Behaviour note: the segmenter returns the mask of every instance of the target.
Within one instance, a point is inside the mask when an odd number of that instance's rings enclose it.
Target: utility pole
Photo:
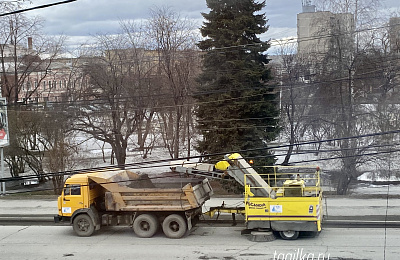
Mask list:
[[[1,149],[0,154],[1,152],[1,174],[2,178],[5,178],[4,167],[4,154],[3,150],[4,150],[2,146],[0,149]],[[4,181],[2,182],[1,183],[0,192],[1,195],[5,195],[6,194],[6,190],[5,183]]]
[[[1,177],[5,179],[4,164],[4,147],[9,145],[9,139],[8,124],[7,109],[7,105],[6,98],[2,97],[0,97],[0,163]],[[1,196],[6,194],[6,190],[5,181],[0,182],[0,192]]]

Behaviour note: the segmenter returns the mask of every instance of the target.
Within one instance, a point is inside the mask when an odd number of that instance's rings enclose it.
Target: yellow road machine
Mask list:
[[[244,186],[244,209],[222,207],[214,208],[208,214],[212,216],[216,211],[230,213],[235,212],[245,214],[246,228],[247,232],[258,231],[260,235],[263,232],[277,231],[283,239],[293,240],[298,238],[299,232],[307,231],[310,236],[317,235],[321,230],[321,224],[323,212],[322,207],[322,194],[320,178],[320,168],[311,166],[275,166],[269,167],[268,174],[258,174],[245,159],[238,153],[226,155],[224,160],[212,166],[204,164],[189,164],[175,167],[176,170],[196,175],[202,175],[207,168],[214,168],[212,173],[207,175],[213,178],[228,175]]]

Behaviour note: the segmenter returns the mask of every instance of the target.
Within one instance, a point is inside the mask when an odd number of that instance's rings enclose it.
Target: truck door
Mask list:
[[[73,213],[78,209],[80,209],[84,207],[84,201],[82,189],[80,184],[66,184],[63,191],[63,197],[62,195],[63,200],[61,201],[62,205],[62,215],[65,216],[72,216]]]

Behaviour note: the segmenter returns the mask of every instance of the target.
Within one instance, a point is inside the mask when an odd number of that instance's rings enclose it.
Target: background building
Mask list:
[[[297,15],[298,52],[298,54],[308,54],[325,55],[333,46],[332,36],[337,36],[349,38],[352,43],[353,42],[355,29],[354,16],[349,13],[345,13],[335,14],[327,11],[317,12],[315,6],[309,1],[305,1],[303,4],[303,8],[302,12]]]
[[[389,19],[389,31],[390,43],[390,47],[391,53],[396,54],[400,54],[400,17],[394,17]]]

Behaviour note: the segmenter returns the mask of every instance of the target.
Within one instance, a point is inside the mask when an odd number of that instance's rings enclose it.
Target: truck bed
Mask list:
[[[158,183],[153,183],[151,179],[146,175],[141,175],[125,170],[111,174],[109,173],[97,173],[89,176],[90,179],[103,187],[104,191],[105,209],[108,211],[184,211],[201,207],[205,201],[209,199],[212,194],[212,189],[207,179],[202,180],[190,178],[186,178],[176,179],[176,182],[165,185]]]
[[[113,192],[107,191],[105,194],[105,202],[106,210],[111,211],[184,211],[197,208],[202,206],[204,202],[210,198],[212,191],[209,183],[206,179],[199,184],[193,186],[189,183],[182,188],[128,188],[120,192]]]

